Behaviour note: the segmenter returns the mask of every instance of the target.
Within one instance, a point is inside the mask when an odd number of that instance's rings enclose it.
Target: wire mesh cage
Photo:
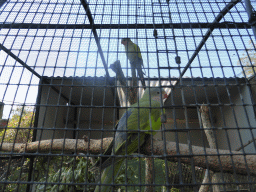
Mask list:
[[[254,67],[256,60],[255,44],[256,30],[256,1],[252,0],[193,0],[144,0],[119,1],[115,0],[0,0],[0,170],[0,191],[61,191],[65,192],[76,191],[130,191],[184,192],[199,191],[256,191],[256,113],[255,109],[256,89],[256,76]]]

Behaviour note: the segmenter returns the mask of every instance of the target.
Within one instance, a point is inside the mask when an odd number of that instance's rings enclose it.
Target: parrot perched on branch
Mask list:
[[[161,100],[167,98],[167,94],[163,89],[159,88],[147,88],[143,96],[139,101],[139,102],[132,105],[121,118],[118,123],[116,133],[114,138],[112,142],[104,153],[104,155],[113,155],[113,157],[102,157],[95,163],[94,168],[101,170],[105,169],[101,175],[101,180],[98,186],[96,186],[95,192],[107,192],[111,189],[111,185],[118,175],[120,169],[125,158],[126,157],[120,157],[120,155],[129,155],[137,151],[142,145],[145,141],[146,134],[153,135],[157,132],[151,130],[159,130],[161,126]]]
[[[136,77],[136,70],[137,68],[137,72],[140,79],[144,88],[145,88],[145,81],[143,76],[144,74],[142,70],[143,64],[143,62],[140,49],[139,46],[132,42],[130,38],[122,38],[121,43],[122,44],[124,45],[126,54],[127,57],[130,62],[132,73],[132,77]]]

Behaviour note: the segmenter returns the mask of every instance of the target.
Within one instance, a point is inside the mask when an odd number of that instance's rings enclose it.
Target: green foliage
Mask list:
[[[249,77],[256,74],[256,53],[255,49],[256,45],[255,43],[254,45],[252,41],[249,42],[250,47],[247,50],[246,48],[246,52],[242,54],[242,56],[238,62],[239,63],[237,64],[242,66],[245,73],[246,77]]]
[[[0,132],[0,141],[4,140],[4,142],[11,142],[22,143],[31,142],[32,140],[32,134],[33,130],[31,129],[25,129],[33,127],[34,117],[34,115],[33,108],[29,107],[17,107],[16,109],[12,110],[11,118],[9,120],[7,129],[2,129]]]
[[[175,188],[171,188],[170,191],[171,192],[180,192],[180,190]],[[167,192],[168,191],[166,187],[164,186],[163,185],[162,190],[161,192]]]
[[[95,183],[95,177],[93,173],[87,170],[92,166],[90,163],[86,158],[79,157],[79,158],[69,157],[62,159],[62,157],[56,157],[52,159],[52,163],[41,162],[41,166],[43,164],[49,164],[49,168],[46,172],[47,177],[45,176],[38,181],[43,183],[48,182],[50,183],[48,184],[40,184],[36,186],[36,192],[46,191],[53,192],[58,191],[69,192],[77,190],[84,190],[85,187],[87,192],[88,191],[94,191],[95,185],[93,186],[89,185],[89,183]],[[72,183],[81,183],[81,185],[69,185]],[[45,169],[43,166],[43,168],[39,166],[39,170]],[[62,165],[62,167],[54,167],[57,165]],[[59,185],[55,184],[50,184],[53,183],[60,183]],[[65,184],[65,185],[60,184],[62,183]]]
[[[22,156],[20,159],[13,159],[9,161],[9,159],[6,159],[0,160],[0,180],[1,182],[5,182],[6,180],[11,181],[27,181],[28,172],[29,168],[29,162],[27,158],[23,159],[22,160]],[[0,191],[9,191],[7,192],[16,191],[26,191],[26,184],[9,183],[4,186],[4,184],[0,184]],[[9,167],[8,168],[8,163],[11,166]]]
[[[32,139],[32,129],[24,129],[27,128],[31,128],[33,124],[33,108],[29,107],[18,107],[12,111],[11,117],[9,120],[7,129],[0,129],[0,142],[9,142],[14,143],[12,142],[21,143],[30,142]],[[4,159],[0,160],[0,181],[4,182],[5,180],[12,181],[27,181],[29,166],[29,161],[26,157],[25,159],[21,157],[20,159]],[[0,187],[0,191],[4,190],[5,191],[26,191],[26,184],[9,183],[5,185],[1,184]]]
[[[145,186],[138,186],[141,184],[145,183],[145,160],[142,158],[134,158],[130,160],[127,160],[127,165],[125,161],[121,168],[119,175],[115,181],[115,183],[120,184],[124,184],[126,183],[132,185],[128,187],[124,186],[119,186],[115,189],[116,191],[119,187],[120,188],[122,192],[127,190],[127,191],[131,192],[144,191]],[[165,187],[164,186],[166,183],[166,176],[164,170],[165,161],[160,159],[155,158],[154,161],[154,176],[153,174],[154,180],[154,184],[159,185],[154,188],[154,191],[159,192],[160,192],[164,191]],[[172,187],[171,192],[178,192],[181,190],[173,188]]]
[[[36,192],[46,191],[49,192],[53,192],[57,191],[68,192],[78,190],[84,190],[86,187],[86,191],[94,191],[96,185],[90,185],[90,183],[97,183],[95,178],[99,176],[95,174],[89,171],[88,171],[92,165],[86,158],[79,157],[75,161],[73,157],[67,157],[62,160],[61,157],[54,157],[48,162],[46,157],[45,160],[41,160],[36,164],[39,166],[36,168],[42,172],[43,169],[45,171],[44,175],[48,177],[40,175],[41,179],[38,181],[43,183],[36,186]],[[118,185],[114,190],[121,192],[126,191],[131,192],[144,191],[144,186],[140,187],[139,185],[145,183],[145,161],[141,157],[139,161],[138,157],[133,159],[127,160],[127,167],[125,163],[123,163],[119,175],[115,181],[116,184],[123,184],[123,186]],[[154,187],[156,192],[164,191],[164,186],[166,182],[163,167],[164,161],[159,159],[154,159],[154,183],[161,186]],[[172,188],[170,192],[180,192],[179,189]],[[69,185],[72,183],[81,183],[81,185]],[[49,168],[47,171],[46,165],[47,167],[49,163]],[[127,187],[126,186],[127,184],[132,185]],[[60,183],[58,185],[54,183]],[[66,185],[60,185],[63,183]],[[63,163],[61,165],[61,160]]]

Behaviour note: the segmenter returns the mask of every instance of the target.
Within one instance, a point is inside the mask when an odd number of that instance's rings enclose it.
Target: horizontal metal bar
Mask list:
[[[150,24],[93,24],[93,28],[96,29],[147,29],[151,29],[155,28],[160,29],[166,29],[170,28],[181,29],[186,29],[209,28],[211,27],[223,29],[227,28],[238,29],[248,29],[252,27],[247,23],[243,22],[236,23],[230,22],[223,22],[221,23],[184,23],[162,24],[154,24],[156,25]],[[92,26],[89,24],[44,24],[22,23],[0,23],[0,28],[15,29],[92,29]]]

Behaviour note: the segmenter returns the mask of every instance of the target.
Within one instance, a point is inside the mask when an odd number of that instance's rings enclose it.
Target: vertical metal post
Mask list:
[[[77,120],[77,112],[78,108],[76,107],[72,109],[74,109],[74,122],[73,127],[74,125],[73,129],[74,127],[73,135],[73,139],[76,139],[77,131],[78,130],[74,130],[78,128],[78,126],[77,126],[79,122]]]
[[[41,77],[39,83],[38,87],[38,91],[36,103],[34,124],[33,131],[32,142],[35,141],[36,141],[37,133],[38,124],[39,114],[41,100],[42,88],[43,79]],[[34,156],[30,156],[29,168],[28,177],[27,181],[32,183],[28,183],[26,188],[26,192],[30,192],[32,190],[33,182],[32,180],[34,168]]]
[[[253,8],[251,4],[250,0],[244,0],[244,1],[246,7],[246,9],[248,16],[250,22],[250,19],[252,19],[253,15]],[[252,28],[255,39],[256,41],[256,24],[254,23],[253,25],[251,22],[248,24],[252,24],[251,27]]]
[[[4,103],[2,102],[0,102],[0,120],[1,120],[3,115]]]

